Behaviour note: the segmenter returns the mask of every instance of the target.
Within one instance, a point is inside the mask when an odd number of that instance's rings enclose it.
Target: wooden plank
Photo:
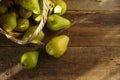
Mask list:
[[[69,15],[72,21],[76,23],[75,24],[71,26],[72,27],[68,29],[68,35],[70,36],[71,40],[70,40],[71,42],[69,46],[120,46],[120,41],[119,43],[120,37],[120,17],[118,13],[117,15],[111,14],[95,14],[89,15],[86,14],[80,15],[77,11],[72,13],[67,15],[67,16]]]
[[[68,10],[79,10],[88,12],[91,11],[113,11],[111,12],[117,11],[115,12],[120,11],[120,0],[64,0],[66,1],[68,6]]]
[[[45,37],[44,41],[45,43],[49,40],[54,36],[59,33],[61,34],[65,34],[69,36],[70,36],[70,42],[69,46],[75,47],[78,46],[120,46],[120,16],[119,14],[81,14],[77,12],[71,12],[73,13],[68,13],[65,15],[63,16],[71,20],[73,24],[69,29],[64,31],[60,33],[61,32],[51,32],[47,30],[45,30],[46,37]],[[15,46],[19,47],[21,45],[18,45],[7,39],[2,35],[0,35],[1,37],[0,41],[0,45],[1,47],[4,46]],[[52,34],[49,34],[50,33]]]
[[[13,75],[7,80],[41,80],[39,79],[44,80],[90,80],[88,79],[97,80],[114,80],[112,79],[119,80],[120,78],[120,52],[120,47],[69,47],[68,50],[64,56],[58,59],[53,58],[47,55],[46,54],[44,50],[40,52],[39,60],[38,64],[36,68],[31,70],[21,70],[18,72],[15,73],[17,74],[12,75],[15,69],[15,66],[19,63],[20,57],[21,56],[23,52],[27,51],[31,48],[21,47],[6,47],[4,48],[0,48],[0,70],[0,76],[1,78],[1,74],[7,75],[8,76]],[[14,70],[10,73],[6,71],[9,70],[11,70],[10,69]],[[18,68],[17,68],[18,71],[20,69]],[[4,80],[2,77],[1,80]],[[7,76],[2,76],[5,77]]]
[[[69,29],[58,32],[51,32],[47,30],[45,30],[46,36],[44,42],[45,43],[53,37],[59,34],[65,34],[69,36],[70,36],[70,43],[68,49],[66,53],[62,58],[56,59],[46,54],[46,53],[43,46],[30,45],[19,45],[11,41],[4,36],[0,34],[0,80],[91,80],[119,80],[120,78],[120,26],[120,13],[119,15],[120,7],[120,1],[118,0],[101,0],[89,0],[64,0],[67,2],[68,6],[68,11],[64,16],[69,19],[73,22],[71,27]],[[37,48],[39,48],[40,54],[37,67],[35,69],[29,70],[25,70],[21,68],[20,63],[19,65],[21,55],[26,51],[39,49]],[[109,13],[107,12],[113,12],[111,13],[107,14]],[[104,11],[107,13],[103,13]],[[98,12],[102,12],[102,13],[98,13]],[[87,14],[90,13],[92,14]]]

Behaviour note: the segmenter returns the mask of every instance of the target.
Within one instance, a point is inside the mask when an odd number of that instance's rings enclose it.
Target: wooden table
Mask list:
[[[66,14],[63,16],[69,19],[73,22],[72,26],[68,29],[62,32],[62,34],[67,34],[70,38],[70,43],[68,49],[66,53],[62,58],[56,59],[46,54],[44,49],[40,47],[40,54],[38,64],[36,68],[31,70],[27,70],[21,69],[21,67],[19,63],[20,62],[20,58],[23,52],[31,50],[33,50],[39,46],[28,45],[24,45],[22,46],[15,43],[11,41],[4,36],[0,34],[0,80],[120,80],[120,5],[120,1],[118,0],[91,0],[91,2],[88,1],[90,0],[66,0],[66,1],[68,5],[68,10]],[[51,37],[51,36],[55,36],[55,33],[47,34],[48,37],[45,38],[45,44]]]

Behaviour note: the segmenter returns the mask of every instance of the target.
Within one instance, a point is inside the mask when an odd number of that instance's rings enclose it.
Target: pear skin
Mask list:
[[[40,23],[40,22],[42,18],[42,13],[38,14],[34,14],[33,13],[32,18],[35,23]]]
[[[32,11],[27,10],[21,7],[20,6],[19,12],[20,16],[24,18],[30,18],[32,15]]]
[[[0,24],[4,26],[2,27],[8,32],[9,32],[13,31],[16,27],[17,26],[16,13],[14,12],[10,12],[6,14],[1,16],[0,19]]]
[[[37,51],[30,51],[23,53],[23,55],[21,57],[21,63],[25,69],[32,69],[36,67],[38,60],[39,52]]]
[[[38,0],[19,0],[19,4],[24,8],[31,11],[36,14],[39,14],[40,12],[40,8]]]
[[[26,40],[33,34],[37,27],[38,26],[33,26],[29,28],[24,35],[23,34],[22,40]],[[45,35],[43,31],[41,31],[31,42],[31,43],[36,44],[37,44],[41,41],[42,41]]]
[[[61,0],[56,0],[55,6],[53,10],[53,13],[60,15],[66,14],[65,13],[67,10],[67,5],[65,1]]]
[[[18,19],[17,20],[17,25],[15,29],[15,31],[19,31],[22,32],[26,31],[29,27],[30,22],[29,21],[29,20],[24,18],[20,18]]]
[[[48,16],[47,21],[47,28],[53,31],[57,31],[61,29],[68,28],[71,24],[71,22],[67,19],[61,16],[56,14],[51,14],[53,15]]]
[[[47,53],[48,54],[56,58],[58,58],[62,56],[62,54],[63,56],[65,52],[66,52],[69,41],[69,37],[65,35],[59,35],[61,36],[54,37],[47,43],[45,48]]]

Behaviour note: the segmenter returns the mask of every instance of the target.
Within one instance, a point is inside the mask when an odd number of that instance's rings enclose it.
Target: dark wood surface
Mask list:
[[[44,47],[33,45],[19,45],[11,41],[4,36],[0,34],[0,80],[120,80],[120,13],[115,13],[117,12],[111,13],[103,13],[99,12],[89,13],[84,13],[79,9],[81,11],[72,10],[69,11],[63,16],[71,20],[73,23],[69,29],[60,32],[56,32],[46,33],[46,35],[44,43],[45,43],[54,36],[60,34],[65,34],[69,36],[70,37],[70,41],[68,49],[64,56],[58,59],[56,59],[46,54]],[[22,69],[19,63],[20,62],[20,58],[23,52],[35,49],[39,47],[39,48],[40,53],[37,67],[31,70],[26,70]],[[67,3],[71,5],[70,0]],[[72,7],[68,8],[71,9],[71,8]]]

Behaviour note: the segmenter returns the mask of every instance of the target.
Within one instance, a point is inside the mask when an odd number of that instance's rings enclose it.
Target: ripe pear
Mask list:
[[[39,52],[37,51],[30,51],[23,53],[23,55],[21,57],[21,63],[23,66],[23,68],[28,69],[32,69],[36,67],[38,60]]]
[[[37,26],[33,26],[29,28],[24,35],[23,34],[22,40],[27,40],[34,32],[37,28]],[[42,31],[31,41],[32,42],[30,43],[37,44],[41,41],[42,41],[45,35],[43,31]]]
[[[19,4],[24,8],[31,11],[36,14],[39,14],[40,12],[40,8],[38,0],[19,0]]]
[[[21,7],[20,6],[19,12],[20,16],[24,18],[30,18],[32,15],[32,11],[30,11]]]
[[[40,23],[40,22],[42,18],[42,13],[38,14],[33,14],[32,17],[35,23]]]
[[[64,28],[68,28],[70,26],[71,22],[67,19],[61,16],[56,14],[51,14],[53,15],[48,16],[47,21],[47,28],[53,31],[57,31]]]
[[[29,28],[29,24],[30,24],[29,20],[24,18],[19,18],[17,21],[17,25],[15,29],[17,31],[23,32],[27,30]]]
[[[46,49],[47,54],[48,54],[56,58],[59,58],[60,57],[66,52],[69,41],[69,37],[66,35],[62,35],[54,37],[46,44],[45,50]]]
[[[8,10],[8,9],[4,4],[0,4],[0,15],[1,15],[7,12]]]
[[[67,8],[67,5],[65,1],[61,0],[56,0],[54,10],[53,8],[53,13],[60,15],[62,15],[66,12]]]
[[[11,32],[12,31],[16,28],[17,22],[16,17],[16,13],[14,12],[10,12],[6,14],[5,14],[0,17],[0,24],[4,26],[3,27],[7,32]]]

